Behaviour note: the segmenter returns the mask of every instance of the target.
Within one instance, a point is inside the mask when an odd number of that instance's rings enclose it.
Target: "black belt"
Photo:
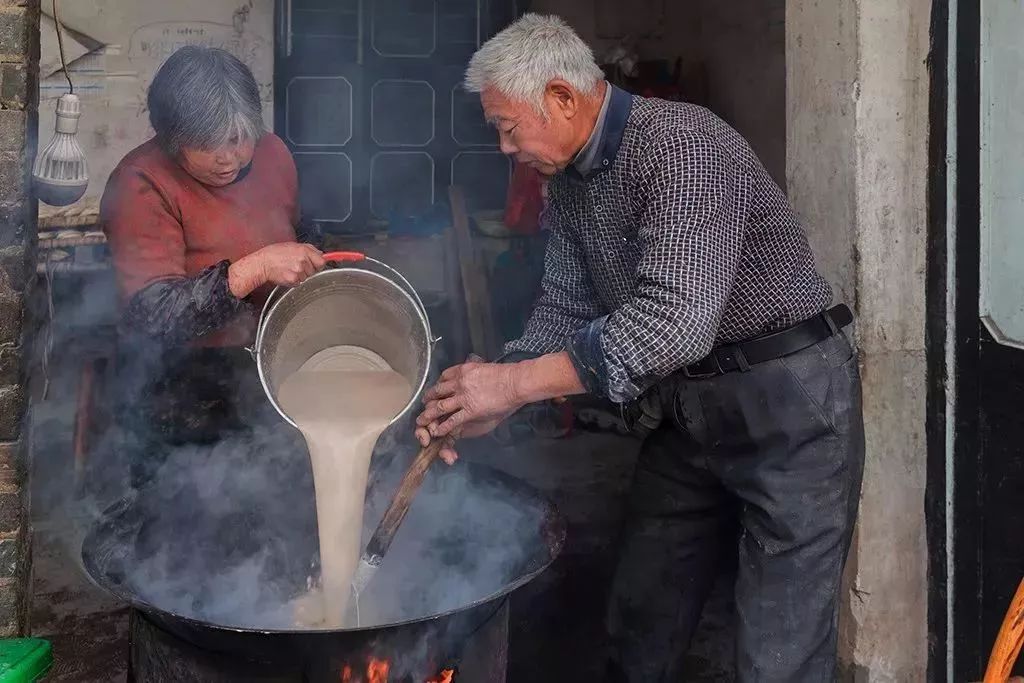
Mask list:
[[[684,368],[679,374],[690,379],[700,379],[713,377],[737,370],[745,371],[751,366],[799,352],[831,337],[853,321],[852,311],[844,304],[840,304],[824,312],[788,328],[746,341],[714,348],[710,355]]]

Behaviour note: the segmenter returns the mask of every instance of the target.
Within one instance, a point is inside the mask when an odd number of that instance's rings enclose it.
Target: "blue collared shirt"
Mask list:
[[[576,172],[582,176],[586,176],[600,167],[600,157],[601,147],[608,111],[613,89],[610,84],[605,84],[605,92],[595,125],[586,143],[572,161],[572,166]]]

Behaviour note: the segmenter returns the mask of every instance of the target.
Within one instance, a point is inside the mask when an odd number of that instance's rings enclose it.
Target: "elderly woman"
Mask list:
[[[300,225],[297,173],[293,160],[281,139],[264,130],[259,89],[251,72],[240,60],[222,50],[190,45],[174,53],[158,71],[149,89],[147,103],[155,137],[129,153],[111,174],[101,204],[101,221],[112,251],[121,304],[119,375],[120,420],[126,432],[138,442],[132,464],[133,483],[138,486],[149,480],[168,453],[183,445],[211,444],[269,418],[264,395],[244,347],[252,342],[260,306],[274,285],[295,285],[325,266],[313,233]]]
[[[114,403],[118,425],[106,447],[128,459],[133,492],[107,512],[138,529],[135,554],[153,575],[135,575],[141,585],[164,586],[164,593],[149,596],[164,607],[229,623],[249,624],[261,606],[277,604],[304,589],[316,548],[315,501],[309,462],[301,437],[274,412],[262,389],[255,366],[245,347],[253,342],[258,313],[274,285],[294,286],[325,266],[314,235],[300,223],[297,171],[283,141],[264,130],[259,89],[250,69],[224,50],[187,46],[173,54],[159,70],[148,91],[148,109],[155,137],[128,154],[112,173],[102,201],[101,218],[112,252],[121,305]]]

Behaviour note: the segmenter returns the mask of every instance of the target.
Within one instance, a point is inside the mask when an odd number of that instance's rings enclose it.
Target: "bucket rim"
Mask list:
[[[266,324],[283,301],[312,281],[341,271],[362,273],[377,278],[399,291],[412,306],[424,330],[426,342],[426,356],[423,370],[420,374],[419,381],[406,405],[387,424],[385,428],[390,427],[408,414],[420,399],[427,383],[433,358],[433,349],[435,342],[425,307],[418,295],[414,296],[404,287],[394,280],[380,273],[355,266],[347,266],[340,268],[326,269],[314,274],[295,287],[285,288],[282,294],[273,299],[279,287],[272,292],[260,315],[258,322],[255,342],[251,350],[261,384],[268,399],[281,417],[289,424],[297,429],[298,425],[282,408],[270,388],[262,352],[264,331]],[[412,287],[403,276],[399,275],[407,286]]]

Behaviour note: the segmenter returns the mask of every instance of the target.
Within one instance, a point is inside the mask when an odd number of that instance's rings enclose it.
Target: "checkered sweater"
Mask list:
[[[617,149],[603,159],[603,169],[585,178],[562,172],[551,181],[548,221],[552,231],[545,259],[543,290],[522,337],[508,344],[505,352],[541,354],[568,350],[585,386],[618,402],[631,400],[662,378],[707,355],[714,346],[746,339],[800,322],[824,310],[832,300],[831,287],[818,273],[802,226],[786,198],[738,132],[704,108],[695,105],[635,97]]]

